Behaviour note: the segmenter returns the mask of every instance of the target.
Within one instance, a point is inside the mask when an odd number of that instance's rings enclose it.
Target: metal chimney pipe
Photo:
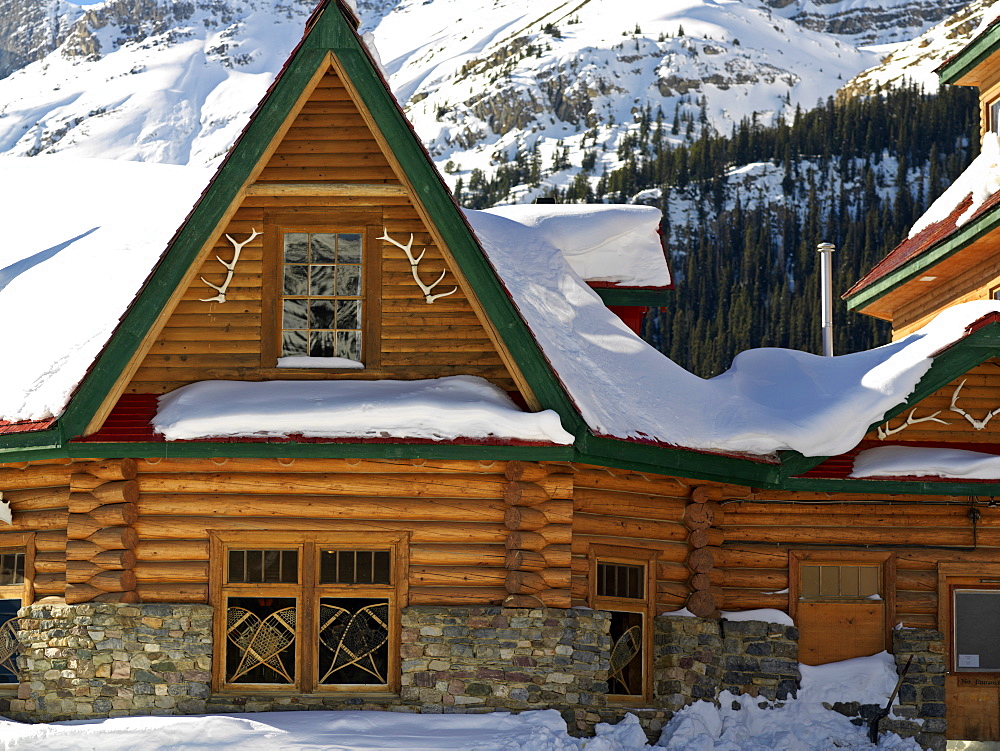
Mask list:
[[[836,248],[832,243],[825,242],[818,245],[817,249],[821,257],[821,306],[823,355],[827,357],[833,356],[833,292],[832,255]]]

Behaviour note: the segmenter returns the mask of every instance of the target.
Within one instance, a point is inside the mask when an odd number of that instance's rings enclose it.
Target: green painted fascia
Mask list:
[[[906,283],[925,271],[930,267],[950,257],[971,243],[1000,226],[1000,204],[992,208],[984,214],[958,230],[942,242],[908,261],[882,278],[861,290],[845,298],[848,309],[855,310],[862,308]]]
[[[577,441],[577,453],[574,461],[587,464],[612,467],[636,471],[679,476],[692,479],[766,487],[775,487],[779,477],[779,466],[733,457],[596,436],[588,434]]]
[[[298,50],[288,67],[205,194],[195,207],[166,254],[156,267],[90,371],[76,392],[60,421],[65,436],[79,435],[100,406],[110,388],[122,374],[148,331],[232,203],[238,200],[245,181],[296,102],[302,90],[323,61],[325,52],[302,47]],[[325,19],[337,15],[326,12],[316,24],[321,28]]]
[[[1000,24],[992,28],[975,39],[937,70],[940,82],[944,84],[952,84],[978,66],[1000,47]]]
[[[110,388],[122,373],[171,295],[233,202],[239,199],[241,189],[329,50],[336,54],[472,286],[543,407],[556,410],[569,433],[580,434],[586,430],[582,420],[548,364],[427,157],[340,10],[328,5],[316,20],[270,94],[157,267],[81,385],[61,419],[64,436],[79,435],[96,412]]]
[[[922,495],[993,496],[1000,496],[1000,483],[969,483],[944,481],[935,482],[863,479],[852,479],[792,478],[782,483],[781,488],[788,491],[853,493],[868,493],[882,495],[902,494]]]
[[[6,434],[2,436],[2,448],[0,448],[0,456],[9,451],[25,451],[34,452],[61,448],[64,443],[63,434],[57,422],[55,427],[44,430],[20,433]],[[2,461],[15,461],[4,458]]]
[[[370,60],[352,35],[349,45],[336,53],[349,78],[358,91],[460,268],[543,408],[552,409],[558,413],[566,430],[575,435],[582,435],[586,430],[583,420],[558,380],[479,245],[472,232],[419,142],[372,66]]]
[[[605,304],[609,306],[636,306],[655,307],[666,306],[671,300],[673,290],[650,290],[608,287],[592,287],[593,291],[597,293]]]

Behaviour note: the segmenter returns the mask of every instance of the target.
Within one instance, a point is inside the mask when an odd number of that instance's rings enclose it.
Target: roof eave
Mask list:
[[[1000,24],[994,24],[951,58],[936,69],[941,83],[955,85],[978,85],[978,82],[965,78],[991,55],[1000,49]]]

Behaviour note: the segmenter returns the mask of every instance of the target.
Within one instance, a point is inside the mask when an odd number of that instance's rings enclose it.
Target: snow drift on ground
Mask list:
[[[161,397],[153,426],[169,440],[240,436],[269,437],[296,435],[332,438],[401,438],[434,440],[477,439],[510,439],[571,444],[574,437],[561,427],[558,414],[550,410],[534,413],[522,412],[505,393],[481,377],[452,376],[443,378],[406,381],[387,380],[288,381],[245,382],[233,381],[205,381],[187,385]]]
[[[1000,456],[968,450],[903,446],[884,446],[861,451],[855,458],[851,477],[938,477],[962,479],[1000,479]]]
[[[932,355],[962,337],[968,325],[989,312],[1000,311],[1000,301],[975,301],[947,309],[925,328],[899,341],[868,351],[828,358],[792,350],[765,348],[739,353],[728,371],[707,381],[686,371],[633,334],[572,271],[559,251],[520,224],[490,213],[467,211],[468,216],[486,252],[537,340],[590,427],[599,435],[660,442],[683,447],[764,454],[790,448],[809,456],[835,455],[851,450],[886,412],[903,401],[932,364]]]
[[[4,206],[6,241],[0,249],[0,331],[0,348],[6,359],[0,371],[0,420],[40,419],[59,414],[155,262],[209,180],[211,172],[201,169],[120,161],[58,157],[0,158],[0,205]]]
[[[521,204],[493,208],[486,211],[515,221],[536,231],[538,236],[561,251],[572,270],[584,280],[613,282],[623,286],[666,287],[672,282],[657,230],[662,216],[658,209],[648,206],[557,204]]]
[[[951,185],[948,189],[937,198],[911,228],[908,237],[912,238],[928,227],[949,217],[967,197],[972,196],[971,204],[955,221],[956,227],[961,227],[968,222],[985,202],[1000,189],[1000,136],[995,132],[986,133],[983,139],[981,153]]]

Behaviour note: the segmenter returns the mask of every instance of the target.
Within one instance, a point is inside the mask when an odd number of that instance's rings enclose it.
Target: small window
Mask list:
[[[215,532],[212,536],[212,557],[225,560],[225,566],[213,588],[213,597],[220,610],[216,638],[223,646],[215,677],[217,690],[292,690],[307,693],[329,690],[376,691],[395,690],[398,684],[398,623],[402,598],[396,571],[405,566],[405,534],[375,535],[362,547],[355,536],[321,532],[267,533],[268,546],[248,546],[245,534]]]
[[[808,600],[866,599],[879,599],[881,595],[879,566],[852,565],[819,565],[802,563],[800,567],[800,598]]]
[[[651,697],[652,653],[650,624],[653,616],[653,606],[650,596],[655,590],[655,552],[616,546],[592,545],[590,550],[591,606],[610,613],[610,631],[611,643],[608,688],[609,694],[617,701],[647,700]]]
[[[283,234],[281,338],[281,356],[329,358],[337,357],[360,362],[362,358],[363,330],[362,321],[364,245],[362,231],[350,232],[291,232]]]
[[[989,131],[995,133],[1000,133],[1000,100],[996,100],[988,105],[989,119],[988,117],[989,127]]]

